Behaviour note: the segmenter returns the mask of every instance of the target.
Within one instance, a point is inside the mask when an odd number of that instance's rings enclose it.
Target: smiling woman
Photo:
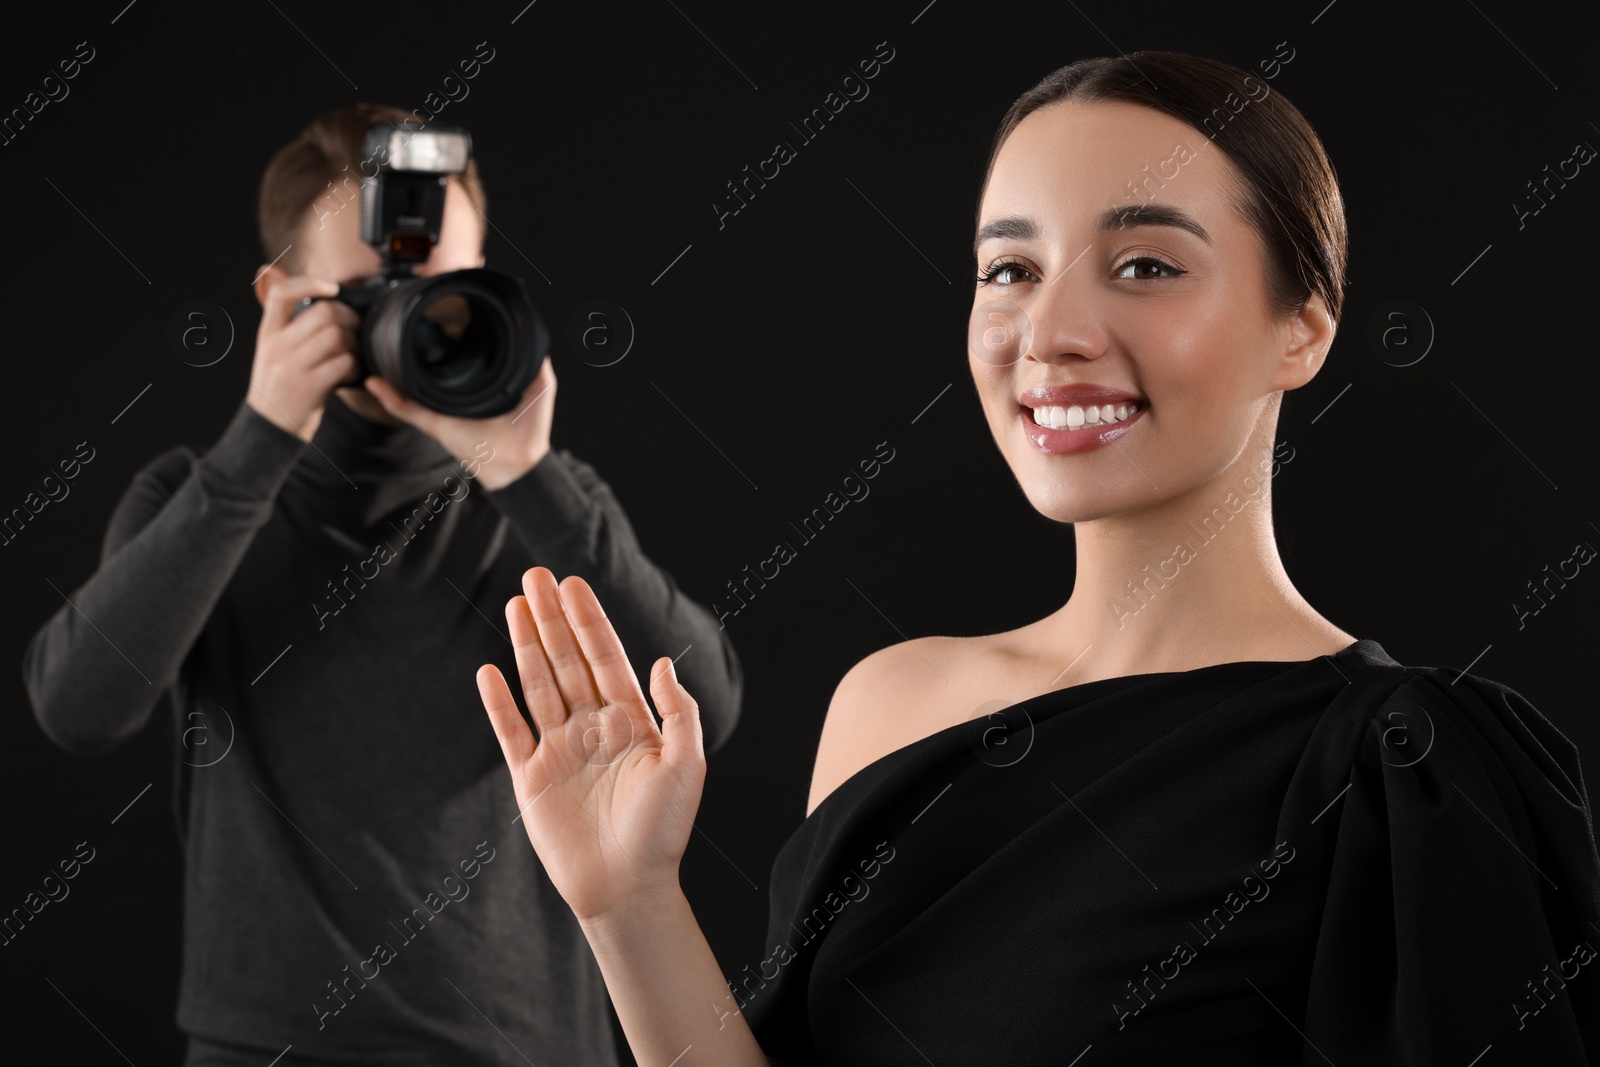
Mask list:
[[[1272,468],[1282,394],[1311,382],[1327,358],[1341,313],[1348,235],[1335,173],[1312,127],[1280,91],[1251,97],[1209,138],[1206,121],[1250,76],[1228,64],[1168,51],[1073,62],[1022,95],[1002,119],[979,202],[968,364],[995,442],[1032,506],[1075,531],[1072,596],[1052,615],[995,635],[917,638],[866,656],[839,681],[819,741],[806,818],[773,862],[767,945],[784,945],[872,842],[894,848],[895,865],[789,957],[743,1016],[679,888],[678,871],[705,775],[695,703],[662,657],[651,670],[658,729],[600,606],[582,581],[530,570],[507,613],[536,739],[495,667],[477,676],[537,854],[589,939],[638,1062],[752,1065],[1179,1063],[1187,1065],[1477,1063],[1587,1064],[1600,1054],[1600,982],[1577,971],[1600,927],[1600,857],[1576,748],[1520,694],[1492,680],[1444,667],[1404,665],[1325,618],[1296,590],[1276,549],[1268,476],[1253,507],[1229,507],[1226,529],[1124,627],[1115,606],[1239,485]],[[1006,549],[980,574],[931,576],[927,597],[972,581],[1002,599],[1014,583],[1049,581],[1054,552]],[[1177,181],[1140,196],[1142,169],[1184,143],[1200,145]],[[1522,985],[1548,965],[1569,980],[1530,1002]],[[1272,891],[1238,873],[1275,856]]]

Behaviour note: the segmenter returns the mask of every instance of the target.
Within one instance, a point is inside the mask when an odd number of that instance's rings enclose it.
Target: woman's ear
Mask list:
[[[1338,327],[1321,295],[1313,293],[1306,301],[1303,307],[1289,316],[1284,334],[1284,347],[1280,356],[1273,386],[1273,390],[1292,390],[1304,385],[1317,375],[1326,358]]]

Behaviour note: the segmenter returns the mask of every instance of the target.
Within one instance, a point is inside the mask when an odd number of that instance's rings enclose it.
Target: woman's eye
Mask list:
[[[1157,258],[1146,256],[1141,256],[1129,260],[1120,267],[1116,277],[1131,280],[1155,280],[1160,277],[1175,277],[1188,272],[1174,267]],[[1129,278],[1125,272],[1131,268],[1136,270],[1142,268],[1155,268],[1171,272],[1166,275],[1156,274],[1152,275],[1148,274]]]
[[[1010,285],[1018,281],[1017,272],[1021,272],[1030,276],[1035,280],[1039,280],[1027,268],[1018,263],[1010,261],[1004,261],[993,265],[980,275],[977,280],[979,285],[986,285],[994,281],[998,281],[1003,285]]]

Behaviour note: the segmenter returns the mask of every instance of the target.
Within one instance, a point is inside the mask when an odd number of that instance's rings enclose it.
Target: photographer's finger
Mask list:
[[[276,335],[281,345],[289,352],[296,351],[305,345],[311,337],[323,330],[331,328],[342,328],[337,321],[330,302],[322,301],[315,304],[283,327]]]
[[[353,331],[359,328],[362,318],[361,314],[349,305],[338,300],[330,300],[322,302],[330,307],[335,318],[338,322]]]
[[[553,405],[556,382],[555,373],[550,358],[546,355],[539,371],[526,387],[517,407],[519,413],[524,412],[537,401],[547,408]]]
[[[354,356],[346,352],[337,353],[314,366],[306,373],[326,400],[326,394],[341,386],[358,385],[359,366]]]
[[[264,302],[263,313],[263,324],[273,329],[282,329],[293,319],[295,306],[306,297],[330,297],[338,293],[338,284],[328,280],[300,275],[284,278],[270,288]]]
[[[352,350],[353,344],[347,333],[338,326],[330,324],[294,350],[291,362],[295,373],[308,381],[315,382],[322,391],[319,397],[325,401],[327,392],[337,385],[360,385],[359,364]],[[330,364],[338,364],[337,369],[330,368]]]
[[[293,345],[291,349],[297,362],[304,366],[309,366],[322,361],[334,354],[351,351],[349,330],[339,324],[331,321],[316,326],[297,344]]]

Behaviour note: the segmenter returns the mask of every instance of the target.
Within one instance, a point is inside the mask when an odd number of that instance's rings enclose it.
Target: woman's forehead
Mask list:
[[[1039,109],[1022,120],[999,149],[983,198],[983,222],[1006,216],[1031,216],[1043,231],[1069,226],[1095,228],[1108,209],[1146,204],[1180,206],[1214,233],[1223,228],[1238,181],[1232,163],[1200,132],[1180,120],[1153,109],[1121,101],[1060,103]]]

